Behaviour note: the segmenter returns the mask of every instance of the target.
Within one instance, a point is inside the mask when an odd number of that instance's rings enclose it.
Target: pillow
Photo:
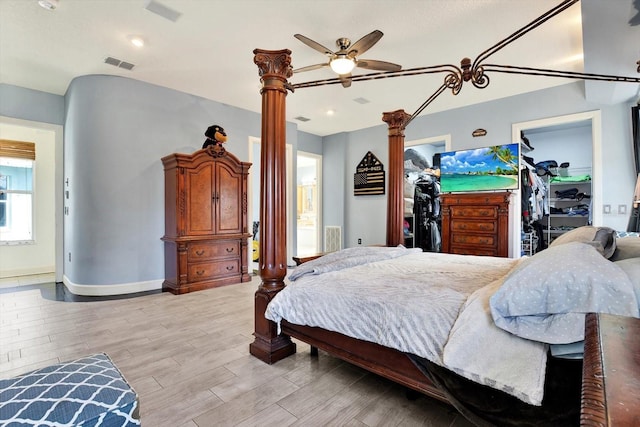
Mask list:
[[[490,305],[493,319],[497,326],[523,338],[554,344],[566,344],[584,339],[584,323],[585,313],[598,312],[638,317],[638,305],[631,281],[621,267],[601,256],[593,246],[578,241],[547,248],[529,258],[522,259],[507,275],[503,283],[490,299]]]
[[[580,242],[592,245],[606,258],[610,258],[613,254],[616,248],[616,231],[608,227],[582,226],[563,234],[551,242],[550,247],[566,244],[572,242]]]
[[[616,249],[611,258],[609,258],[613,261],[618,261],[630,258],[636,258],[640,257],[640,238],[636,237],[624,237],[616,240]]]
[[[615,262],[615,264],[621,268],[627,275],[633,285],[638,305],[640,306],[640,257],[633,258],[629,258]]]

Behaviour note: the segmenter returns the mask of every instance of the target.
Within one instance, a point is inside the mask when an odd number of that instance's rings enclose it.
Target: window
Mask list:
[[[27,142],[0,140],[0,244],[13,244],[33,241],[33,194],[35,151],[35,144]]]

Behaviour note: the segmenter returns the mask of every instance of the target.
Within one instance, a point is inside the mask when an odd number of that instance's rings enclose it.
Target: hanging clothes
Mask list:
[[[415,247],[419,247],[428,252],[441,252],[441,234],[440,205],[440,184],[435,176],[428,174],[423,174],[415,183],[414,203],[415,235]]]

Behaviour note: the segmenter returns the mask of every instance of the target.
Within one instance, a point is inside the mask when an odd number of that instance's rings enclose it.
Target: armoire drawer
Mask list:
[[[237,240],[223,240],[221,241],[195,243],[190,243],[188,247],[188,262],[207,260],[219,258],[232,257],[240,255],[240,242]]]
[[[239,274],[241,273],[240,268],[240,258],[232,259],[208,262],[198,263],[188,265],[187,279],[189,282],[193,282]]]
[[[452,218],[487,218],[496,219],[498,216],[498,209],[494,206],[451,206],[450,209]]]
[[[477,221],[459,220],[451,219],[451,227],[452,231],[484,232],[489,233],[497,233],[497,221]]]

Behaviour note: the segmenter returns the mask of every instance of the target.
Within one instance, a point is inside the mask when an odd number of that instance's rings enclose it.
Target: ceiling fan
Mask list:
[[[294,73],[314,70],[329,66],[338,75],[344,88],[351,86],[351,71],[356,67],[372,70],[387,71],[400,71],[402,66],[394,63],[376,60],[362,59],[356,57],[365,52],[378,42],[383,35],[380,30],[376,30],[364,36],[352,45],[351,40],[343,37],[336,40],[338,51],[334,52],[322,45],[300,34],[295,34],[294,37],[310,47],[329,57],[329,62],[303,67],[293,70]]]

